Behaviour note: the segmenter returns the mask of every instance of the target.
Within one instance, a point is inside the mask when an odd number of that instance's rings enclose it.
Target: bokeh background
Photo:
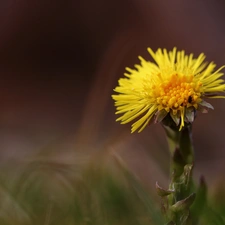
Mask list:
[[[155,181],[159,181],[163,185],[167,186],[169,178],[169,155],[164,133],[160,125],[150,126],[140,134],[130,134],[130,125],[121,125],[115,122],[115,110],[111,95],[118,79],[122,77],[126,66],[132,67],[139,62],[138,55],[151,59],[147,52],[147,47],[171,49],[175,46],[189,53],[199,54],[203,51],[207,56],[207,60],[216,62],[219,67],[225,64],[225,31],[224,27],[225,15],[225,1],[202,1],[122,0],[107,1],[99,0],[54,0],[1,0],[0,5],[0,162],[2,171],[16,176],[19,169],[27,163],[36,160],[48,160],[52,163],[71,165],[75,164],[81,167],[91,160],[98,164],[110,164],[115,153],[121,157],[127,166],[144,184],[148,189],[154,191]],[[211,102],[215,109],[207,114],[199,114],[194,124],[193,135],[196,152],[196,162],[194,175],[197,182],[199,175],[204,175],[212,193],[217,187],[221,187],[225,170],[225,145],[224,138],[225,128],[224,124],[225,102],[221,100],[212,100]]]

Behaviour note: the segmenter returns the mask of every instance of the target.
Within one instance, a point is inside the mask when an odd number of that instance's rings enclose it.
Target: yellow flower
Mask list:
[[[214,71],[216,65],[212,62],[210,63],[204,62],[205,56],[202,52],[197,58],[193,58],[193,54],[185,55],[185,51],[179,51],[175,48],[169,52],[165,49],[159,49],[154,53],[150,47],[148,50],[155,62],[150,62],[140,57],[139,58],[141,62],[140,65],[135,65],[135,69],[125,68],[130,73],[125,73],[126,78],[121,78],[119,81],[119,85],[113,90],[119,94],[111,96],[115,101],[115,106],[118,108],[116,114],[124,114],[116,120],[119,121],[123,124],[136,120],[132,126],[132,132],[137,130],[140,132],[149,124],[150,120],[155,119],[155,122],[161,122],[165,117],[169,115],[176,125],[181,130],[185,125],[194,121],[196,110],[204,111],[205,107],[214,109],[211,105],[203,100],[205,97],[212,98],[222,98],[225,96],[218,96],[218,92],[225,92],[225,87],[224,80],[220,78],[224,75],[221,71],[225,66],[219,68],[218,70]]]

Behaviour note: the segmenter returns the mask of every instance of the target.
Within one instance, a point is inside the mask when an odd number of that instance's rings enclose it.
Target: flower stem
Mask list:
[[[169,148],[171,155],[170,178],[171,180],[169,186],[169,190],[172,192],[165,197],[164,198],[164,209],[166,218],[170,224],[183,225],[188,224],[192,224],[191,220],[190,211],[190,207],[195,199],[195,195],[192,191],[193,187],[192,174],[194,155],[191,132],[191,125],[186,125],[180,132],[176,127],[170,126],[164,126],[167,137]]]

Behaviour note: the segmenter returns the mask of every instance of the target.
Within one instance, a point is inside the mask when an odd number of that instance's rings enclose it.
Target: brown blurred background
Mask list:
[[[165,137],[160,125],[153,125],[140,134],[130,134],[130,125],[121,125],[115,122],[115,110],[111,96],[119,78],[123,76],[125,66],[131,67],[138,62],[137,56],[141,55],[150,60],[146,50],[148,46],[155,50],[160,47],[171,49],[175,46],[189,53],[199,54],[203,51],[207,56],[207,60],[216,62],[218,66],[225,64],[225,31],[224,27],[225,15],[225,1],[190,1],[118,0],[111,1],[93,0],[0,0],[0,163],[6,163],[27,160],[35,153],[51,149],[51,157],[73,163],[73,160],[82,160],[79,156],[85,153],[88,156],[116,151],[125,160],[132,170],[153,188],[155,180],[167,183],[169,159]],[[199,115],[194,125],[194,142],[196,150],[196,160],[195,177],[204,174],[209,182],[215,183],[219,179],[223,178],[225,167],[224,117],[225,109],[225,100],[212,100],[215,110],[205,115]]]

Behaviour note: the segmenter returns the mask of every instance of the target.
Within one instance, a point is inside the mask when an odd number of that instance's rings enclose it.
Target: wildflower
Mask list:
[[[150,62],[140,57],[141,65],[135,65],[135,69],[126,68],[127,73],[123,74],[127,77],[119,80],[119,85],[113,90],[119,94],[111,96],[115,101],[115,106],[118,108],[116,114],[124,114],[116,120],[124,124],[136,120],[132,125],[131,133],[137,130],[141,132],[149,123],[153,119],[157,122],[162,122],[165,117],[169,115],[172,120],[180,131],[185,125],[193,122],[197,110],[204,112],[213,107],[203,99],[208,98],[224,98],[225,96],[218,95],[219,92],[225,92],[225,87],[224,80],[220,78],[224,75],[221,71],[225,66],[221,67],[214,72],[216,66],[213,62],[209,63],[205,62],[205,56],[202,52],[197,58],[193,58],[193,54],[186,55],[184,51],[179,51],[175,48],[169,52],[165,49],[158,49],[155,53],[149,47],[148,50],[155,62]]]

